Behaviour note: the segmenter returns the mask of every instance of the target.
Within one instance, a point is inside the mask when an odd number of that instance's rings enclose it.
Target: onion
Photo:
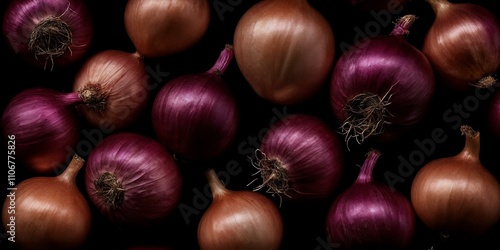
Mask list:
[[[428,57],[441,81],[453,90],[462,91],[469,89],[471,85],[481,87],[485,87],[492,86],[496,81],[493,77],[500,65],[500,24],[496,16],[487,9],[476,4],[470,3],[452,3],[446,0],[426,0],[432,7],[436,15],[433,23],[429,29],[424,41],[422,49],[423,53]]]
[[[259,193],[251,191],[235,191],[229,190],[221,183],[213,169],[209,169],[206,173],[213,196],[213,201],[203,215],[198,226],[198,242],[201,250],[209,250],[232,249],[249,250],[262,249],[271,250],[280,248],[283,232],[283,228],[281,215],[274,203],[265,196]]]
[[[50,177],[32,177],[22,181],[9,191],[3,206],[2,215],[3,225],[5,229],[15,242],[15,246],[19,249],[34,249],[38,250],[47,249],[77,249],[83,246],[89,236],[92,222],[91,210],[87,201],[76,185],[76,177],[85,161],[75,154],[72,160],[61,175]]]
[[[242,74],[256,93],[263,98],[277,104],[297,104],[311,99],[325,83],[333,65],[335,52],[335,40],[331,26],[325,18],[305,0],[268,0],[261,1],[250,8],[241,18],[237,24],[234,35],[235,58]]]
[[[388,10],[392,12],[394,10],[402,7],[406,5],[410,0],[344,0],[348,2],[349,2],[352,6],[358,9],[360,9],[367,12],[370,11],[375,11]]]
[[[190,161],[200,161],[213,159],[224,153],[235,138],[239,125],[239,110],[236,100],[225,84],[223,75],[233,58],[233,50],[231,45],[226,45],[211,69],[205,72],[182,75],[171,80],[163,86],[155,98],[152,109],[152,122],[155,133],[160,142],[180,158]]]
[[[148,227],[167,219],[174,210],[180,199],[182,187],[182,180],[180,172],[176,163],[167,150],[159,143],[153,139],[139,134],[128,132],[117,132],[105,138],[96,146],[88,157],[85,175],[85,187],[92,203],[101,214],[117,225],[128,226]]]
[[[487,110],[486,116],[487,120],[487,127],[489,131],[496,140],[500,140],[500,91],[495,91],[492,96],[491,101]]]
[[[73,86],[73,91],[78,93],[84,104],[78,106],[79,111],[92,126],[100,127],[104,126],[116,129],[121,129],[129,126],[136,121],[143,111],[149,99],[151,89],[148,84],[148,77],[143,58],[136,53],[131,53],[115,50],[104,50],[90,57],[81,68],[76,77]]]
[[[372,173],[378,159],[381,154],[378,150],[372,149],[368,153],[360,172],[355,182],[348,188],[336,197],[328,212],[326,222],[326,227],[327,233],[331,240],[339,245],[341,249],[406,249],[414,239],[416,226],[415,215],[410,201],[401,193],[392,189],[388,186],[374,181]]]
[[[334,114],[341,123],[341,131],[347,142],[353,139],[360,145],[369,137],[373,136],[380,142],[392,142],[398,139],[402,134],[421,120],[427,112],[435,91],[435,77],[431,65],[422,52],[407,42],[404,37],[417,17],[413,15],[405,15],[399,19],[390,35],[372,37],[353,47],[339,58],[335,66],[330,85],[330,101]]]
[[[59,166],[67,164],[66,159],[69,153],[66,148],[75,148],[80,138],[80,121],[77,112],[74,108],[75,104],[81,102],[77,95],[71,93],[67,94],[50,89],[41,87],[35,87],[21,91],[12,98],[5,109],[2,118],[2,132],[4,136],[13,135],[16,137],[16,156],[17,160],[33,173],[40,174],[48,174],[53,173]]]
[[[90,13],[84,0],[17,0],[10,3],[5,12],[3,19],[3,32],[6,37],[8,44],[13,50],[17,54],[25,61],[36,66],[46,68],[49,63],[52,70],[53,66],[59,66],[63,67],[70,65],[79,60],[89,51],[93,35],[93,26]]]
[[[329,126],[319,118],[308,114],[295,114],[287,116],[276,122],[266,134],[258,151],[261,155],[253,165],[258,169],[263,183],[255,189],[267,188],[266,192],[293,200],[316,199],[322,199],[332,195],[339,183],[343,171],[344,155],[344,150],[337,134],[332,131]]]
[[[498,181],[482,164],[479,157],[480,149],[480,133],[466,125],[462,125],[460,130],[465,137],[465,144],[461,152],[453,156],[436,159],[426,164],[419,170],[412,183],[411,190],[411,199],[417,215],[430,229],[447,233],[452,235],[470,239],[484,234],[500,220],[500,185]]]
[[[124,19],[125,28],[127,33],[139,54],[146,57],[161,57],[181,52],[192,47],[202,39],[208,28],[210,20],[210,10],[209,1],[205,0],[165,0],[161,1],[153,0],[128,0],[125,10]]]

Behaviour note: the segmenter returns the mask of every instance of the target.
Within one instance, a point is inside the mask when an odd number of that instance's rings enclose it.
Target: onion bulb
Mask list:
[[[6,107],[1,117],[2,131],[4,138],[10,135],[14,135],[16,139],[15,144],[16,159],[32,173],[45,175],[54,173],[61,166],[65,166],[71,158],[68,149],[69,148],[74,150],[80,138],[80,120],[77,112],[74,106],[82,101],[77,96],[71,93],[63,93],[48,88],[38,87],[22,90],[12,98]]]
[[[486,8],[472,3],[453,3],[446,0],[426,0],[432,7],[435,13],[435,19],[428,31],[423,44],[422,51],[428,58],[432,64],[436,73],[443,83],[450,88],[457,91],[464,91],[468,89],[472,86],[483,87],[488,87],[493,85],[496,81],[493,76],[500,67],[500,24],[496,16]]]
[[[189,161],[200,161],[213,159],[224,153],[233,141],[239,128],[239,108],[233,95],[227,87],[222,77],[233,58],[233,49],[231,45],[226,45],[219,56],[212,68],[204,72],[188,74],[176,77],[163,86],[155,98],[152,109],[152,122],[155,133],[159,141],[180,158]]]
[[[498,181],[480,162],[480,132],[473,130],[470,126],[463,125],[460,130],[465,137],[465,144],[461,152],[453,156],[436,159],[426,164],[419,170],[412,183],[411,190],[411,199],[417,215],[425,224],[429,228],[436,231],[445,232],[459,237],[472,238],[483,235],[500,220],[500,185]]]
[[[136,121],[143,111],[149,100],[150,94],[150,88],[148,85],[148,77],[143,58],[136,53],[132,53],[116,50],[104,50],[94,55],[86,61],[79,71],[75,78],[73,85],[73,91],[78,94],[83,103],[77,106],[79,112],[90,125],[97,127],[110,127],[114,129],[121,129],[129,126]]]
[[[287,199],[295,200],[314,199],[322,199],[328,197],[335,191],[343,172],[344,156],[344,148],[337,134],[324,122],[320,118],[306,114],[294,114],[285,117],[274,124],[263,138],[258,159],[253,165],[257,168],[263,183],[254,190],[265,188],[267,193],[276,194]]]
[[[75,154],[68,166],[60,175],[52,177],[32,177],[24,180],[14,187],[7,196],[3,206],[2,215],[3,226],[10,236],[14,236],[16,248],[24,250],[80,249],[89,238],[92,221],[91,209],[86,199],[77,187],[76,178],[79,171],[84,164],[84,159]]]
[[[197,239],[201,250],[215,250],[226,249],[253,250],[257,249],[274,250],[280,249],[281,242],[283,234],[283,228],[281,215],[275,204],[265,196],[259,193],[251,191],[236,191],[228,190],[221,182],[213,169],[208,169],[206,173],[213,197],[213,201],[203,215],[198,226]]]
[[[326,222],[326,229],[331,241],[339,244],[340,249],[378,249],[382,250],[397,249],[406,249],[412,242],[415,236],[416,223],[414,210],[408,198],[396,190],[392,190],[389,186],[374,181],[372,173],[380,155],[380,151],[372,149],[367,155],[360,172],[355,182],[348,188],[336,197],[328,212]]]
[[[406,15],[398,19],[395,26],[390,34],[372,37],[354,46],[340,57],[335,66],[330,85],[330,102],[334,114],[341,124],[341,133],[348,144],[352,139],[361,144],[370,137],[379,142],[392,142],[397,140],[408,130],[417,124],[427,112],[435,91],[435,76],[431,66],[424,54],[405,40],[405,36],[416,19],[416,15]]]
[[[126,32],[140,55],[152,58],[166,56],[181,52],[192,47],[202,39],[208,28],[210,20],[210,10],[209,1],[205,0],[128,0],[125,10],[124,21]]]
[[[15,0],[10,3],[5,12],[3,19],[3,32],[9,45],[17,55],[30,64],[46,69],[48,65],[52,70],[55,66],[62,67],[73,64],[82,58],[89,50],[92,42],[93,34],[93,25],[90,12],[84,0]]]
[[[129,132],[117,132],[103,139],[93,150],[87,160],[85,175],[85,187],[92,203],[98,211],[113,223],[123,226],[137,226],[145,228],[164,220],[174,211],[181,197],[182,179],[177,165],[170,153],[159,143],[153,139],[142,135]]]
[[[311,99],[325,83],[332,67],[335,53],[335,41],[333,31],[327,20],[305,0],[267,0],[261,1],[250,8],[241,18],[237,24],[234,35],[235,58],[242,74],[253,89],[261,97],[276,104],[297,104]]]

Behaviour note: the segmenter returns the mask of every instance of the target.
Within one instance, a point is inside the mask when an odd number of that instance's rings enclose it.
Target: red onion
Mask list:
[[[260,155],[254,165],[258,170],[263,182],[256,190],[266,188],[268,193],[275,194],[294,200],[326,198],[334,192],[340,180],[343,170],[344,159],[343,155],[344,151],[343,146],[336,133],[325,123],[320,118],[306,114],[294,114],[285,117],[274,124],[263,138],[260,150]]]
[[[334,69],[331,81],[330,90],[331,105],[335,115],[341,123],[341,131],[348,143],[352,138],[359,144],[363,143],[366,138],[373,136],[379,140],[387,142],[396,140],[408,129],[420,121],[427,111],[435,90],[435,82],[433,70],[423,53],[407,42],[404,38],[416,18],[414,15],[407,15],[400,18],[390,35],[373,37],[356,45],[340,57]]]
[[[16,0],[11,2],[5,12],[3,19],[3,32],[9,44],[13,51],[26,61],[36,66],[46,68],[48,64],[52,68],[55,66],[67,66],[79,60],[86,54],[90,47],[93,35],[93,26],[90,13],[84,0]]]
[[[201,250],[239,249],[246,250],[262,249],[271,250],[276,250],[280,247],[283,236],[283,224],[280,212],[274,203],[265,196],[259,193],[250,191],[235,191],[227,189],[221,182],[213,169],[208,169],[206,173],[213,197],[213,201],[203,215],[198,226],[197,239]]]
[[[152,111],[152,121],[154,130],[160,142],[164,144],[169,150],[180,157],[190,161],[198,161],[212,159],[219,156],[226,151],[236,135],[239,125],[239,110],[235,99],[227,87],[222,77],[233,57],[233,46],[227,45],[222,51],[214,66],[206,72],[183,75],[171,80],[160,90],[154,101]]]
[[[353,184],[336,197],[328,212],[326,222],[326,227],[327,233],[332,242],[338,243],[341,249],[406,249],[414,238],[415,234],[416,224],[415,215],[410,201],[401,193],[392,189],[388,186],[374,181],[372,174],[375,166],[380,155],[379,151],[373,149],[368,153],[359,175]]]
[[[92,203],[98,210],[102,214],[112,222],[121,225],[131,225],[143,227],[148,227],[167,218],[174,210],[181,197],[182,183],[181,175],[177,165],[170,153],[159,143],[153,139],[142,135],[129,132],[117,132],[105,138],[96,146],[88,157],[85,175],[85,187]]]
[[[495,91],[492,96],[487,112],[487,120],[489,132],[494,136],[496,140],[500,140],[500,91]]]
[[[428,57],[441,81],[453,90],[462,91],[469,89],[471,85],[481,87],[486,87],[491,86],[497,81],[492,77],[500,67],[500,24],[496,16],[487,9],[479,5],[472,3],[452,3],[446,0],[427,0],[434,10],[436,17],[425,38],[422,49],[423,53]]]
[[[131,53],[115,50],[106,50],[98,53],[89,58],[81,68],[76,77],[73,86],[73,91],[78,93],[83,103],[77,107],[79,111],[92,126],[99,127],[105,126],[114,129],[121,129],[129,126],[136,121],[143,111],[149,100],[151,87],[148,84],[148,76],[145,67],[143,58],[136,53]]]
[[[77,95],[71,93],[67,94],[50,89],[37,87],[24,90],[14,96],[7,105],[2,116],[2,131],[4,136],[15,135],[16,139],[16,159],[32,172],[39,174],[51,174],[61,165],[66,165],[66,160],[68,152],[67,148],[75,148],[80,136],[80,123],[78,115],[74,105],[80,101]]]

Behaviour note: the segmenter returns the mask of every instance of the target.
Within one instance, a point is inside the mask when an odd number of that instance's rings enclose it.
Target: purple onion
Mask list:
[[[341,131],[347,142],[353,139],[359,144],[363,143],[366,138],[373,136],[380,142],[393,142],[415,125],[425,116],[435,91],[435,79],[431,65],[423,53],[406,41],[404,37],[416,18],[414,15],[407,15],[399,19],[390,35],[373,37],[355,45],[341,56],[335,66],[330,85],[330,101],[334,113],[341,124]]]
[[[80,137],[80,122],[77,111],[74,105],[80,102],[77,94],[73,93],[66,94],[47,88],[29,88],[17,94],[11,99],[3,113],[1,121],[3,136],[15,135],[15,154],[16,159],[32,172],[38,174],[48,174],[53,173],[59,167],[67,164],[66,160],[71,151],[67,149],[74,149]]]
[[[285,117],[273,125],[264,137],[260,148],[257,161],[252,162],[258,170],[263,183],[255,189],[266,188],[268,193],[275,194],[290,200],[318,199],[327,197],[333,193],[338,185],[343,171],[344,154],[344,148],[336,133],[331,130],[329,126],[319,118],[308,114],[293,114]]]
[[[180,158],[190,161],[200,161],[213,159],[224,153],[233,141],[239,126],[239,112],[236,100],[225,84],[222,77],[233,57],[233,46],[227,45],[212,68],[206,72],[183,75],[169,81],[159,92],[154,101],[152,111],[152,122],[154,130],[159,141]]]
[[[106,137],[93,150],[87,160],[85,176],[85,187],[92,203],[98,210],[102,214],[112,222],[119,225],[147,227],[164,220],[173,212],[181,197],[182,183],[181,175],[177,165],[170,153],[159,143],[153,139],[142,135],[129,132],[119,132]]]
[[[7,40],[9,45],[13,50],[17,54],[24,60],[36,66],[44,68],[58,66],[67,66],[79,60],[86,54],[90,47],[92,41],[93,31],[91,16],[84,0],[15,0],[10,3],[5,12],[3,19],[3,32]]]
[[[362,167],[360,173],[355,182],[335,199],[328,212],[326,220],[326,228],[328,236],[332,242],[340,245],[340,249],[404,249],[410,244],[414,237],[415,233],[415,216],[413,208],[408,198],[396,190],[392,190],[389,186],[378,183],[373,180],[372,173],[380,154],[377,150],[371,150],[368,154]]]

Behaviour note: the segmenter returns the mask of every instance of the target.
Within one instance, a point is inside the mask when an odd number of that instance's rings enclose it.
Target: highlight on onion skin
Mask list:
[[[435,20],[427,32],[422,48],[423,53],[427,56],[440,80],[449,88],[456,91],[466,91],[474,87],[486,87],[493,86],[497,80],[494,77],[497,71],[500,67],[500,23],[496,16],[486,8],[473,3],[455,3],[444,0],[426,0],[433,9],[435,14]]]
[[[305,0],[268,0],[259,2],[250,8],[240,19],[237,24],[234,35],[235,58],[241,72],[256,94],[262,98],[276,104],[296,104],[306,102],[312,98],[326,82],[334,61],[335,51],[335,41],[333,31],[327,20]]]
[[[482,164],[480,160],[480,131],[474,131],[470,126],[462,125],[461,131],[465,138],[465,144],[461,152],[453,156],[436,159],[423,166],[416,175],[411,185],[411,199],[417,215],[424,224],[432,230],[467,239],[473,239],[483,235],[495,225],[500,219],[500,185],[498,181]]]
[[[351,140],[362,145],[367,138],[379,143],[387,143],[396,141],[407,131],[416,125],[426,114],[435,92],[435,76],[431,65],[423,53],[404,39],[417,17],[413,15],[406,15],[398,19],[392,32],[388,35],[382,35],[370,38],[357,45],[341,56],[335,65],[330,84],[330,102],[334,114],[341,124],[339,131],[345,138],[347,145]]]
[[[71,93],[64,93],[44,87],[34,87],[22,91],[17,94],[10,100],[3,113],[1,118],[2,134],[5,138],[10,135],[15,135],[15,146],[16,160],[32,174],[51,175],[61,166],[67,164],[68,148],[75,149],[80,137],[81,121],[74,106],[82,101],[77,96]]]
[[[262,189],[273,195],[277,195],[281,198],[293,200],[322,199],[331,196],[336,189],[343,173],[344,151],[343,145],[337,134],[323,121],[319,118],[308,114],[293,114],[285,117],[273,125],[263,138],[261,146],[257,153],[258,159],[252,162],[257,171],[261,184],[254,189],[254,191]]]
[[[206,173],[213,197],[213,201],[203,215],[198,225],[197,238],[201,250],[237,249],[246,250],[253,250],[258,249],[275,250],[280,249],[281,242],[283,237],[283,224],[280,212],[274,203],[264,195],[257,192],[249,191],[245,190],[241,191],[235,191],[227,189],[221,182],[213,169],[209,168]]]
[[[403,250],[411,244],[415,237],[416,223],[415,214],[411,203],[408,198],[398,191],[392,189],[388,186],[381,183],[376,182],[372,176],[373,170],[381,154],[378,150],[372,149],[368,153],[360,172],[355,182],[349,187],[336,197],[329,209],[326,220],[326,231],[331,241],[337,243],[340,249],[398,249]]]
[[[136,226],[145,228],[161,222],[168,218],[175,209],[181,197],[182,183],[182,178],[176,162],[170,154],[160,143],[153,139],[142,135],[129,132],[119,132],[106,137],[96,146],[88,157],[85,173],[85,187],[92,203],[102,215],[111,222],[121,226]]]
[[[127,33],[139,54],[144,57],[153,58],[161,57],[170,55],[184,51],[192,47],[202,39],[208,28],[210,20],[210,6],[208,0],[164,0],[160,1],[154,0],[128,0],[124,15],[124,22]]]
[[[164,85],[155,98],[152,109],[152,125],[158,140],[180,159],[195,162],[215,159],[224,153],[233,141],[239,128],[239,108],[235,98],[224,81],[223,75],[233,58],[233,49],[232,45],[226,45],[211,69],[205,72],[188,74],[176,77]]]
[[[15,240],[14,245],[16,249],[31,250],[48,250],[55,249],[68,250],[81,248],[86,242],[90,234],[92,219],[91,209],[86,199],[76,185],[76,176],[84,164],[85,160],[76,154],[62,174],[53,177],[39,176],[26,179],[16,185],[16,190],[11,192],[12,196],[7,196],[3,205],[2,220],[5,231],[12,230],[9,225],[11,216],[15,216]],[[14,208],[10,207],[12,199],[16,199]]]
[[[3,19],[3,33],[11,49],[23,60],[37,67],[45,69],[52,69],[56,67],[65,67],[79,61],[89,50],[92,43],[93,35],[93,22],[91,18],[91,14],[85,2],[81,0],[17,0],[10,3],[5,12]]]
[[[136,53],[132,53],[116,50],[105,50],[95,54],[86,61],[82,66],[76,76],[73,85],[73,91],[77,93],[82,102],[77,108],[79,112],[91,126],[98,127],[106,126],[115,129],[122,129],[130,126],[137,120],[144,110],[149,100],[151,93],[148,83],[148,77],[143,58]]]

